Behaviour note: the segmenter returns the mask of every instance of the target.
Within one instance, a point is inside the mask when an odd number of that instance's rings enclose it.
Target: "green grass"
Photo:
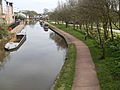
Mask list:
[[[6,37],[7,37],[8,33],[8,28],[7,30],[8,26],[5,24],[0,24],[0,39],[2,39]]]
[[[61,71],[59,77],[56,82],[54,89],[55,90],[71,90],[72,85],[74,77],[75,71],[75,66],[76,56],[76,52],[75,45],[71,44],[69,45],[68,46],[68,56],[67,57],[69,58],[67,58]]]
[[[101,90],[119,90],[120,84],[120,80],[118,79],[114,79],[111,73],[111,71],[115,66],[116,65],[112,63],[115,62],[114,59],[114,57],[110,55],[107,55],[106,59],[105,60],[101,60],[99,59],[101,55],[101,48],[100,50],[99,46],[94,39],[88,38],[87,39],[85,42],[84,37],[85,36],[83,32],[82,34],[80,30],[79,31],[77,30],[73,30],[71,27],[65,28],[65,25],[59,24],[60,25],[56,24],[56,26],[54,23],[55,26],[66,32],[67,32],[76,37],[80,40],[81,40],[88,45],[89,48],[93,59],[96,66],[96,68],[98,76],[100,82]],[[111,52],[107,51],[109,52],[107,53],[113,53]],[[120,70],[119,68],[118,72]],[[68,89],[63,89],[66,90]],[[61,90],[63,90],[62,88]]]

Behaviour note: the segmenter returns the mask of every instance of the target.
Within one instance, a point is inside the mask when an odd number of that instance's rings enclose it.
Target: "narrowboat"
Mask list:
[[[9,51],[16,50],[25,42],[26,38],[26,34],[22,33],[17,33],[19,34],[16,34],[15,38],[11,40],[7,43],[6,42],[4,49],[5,47],[5,50]]]

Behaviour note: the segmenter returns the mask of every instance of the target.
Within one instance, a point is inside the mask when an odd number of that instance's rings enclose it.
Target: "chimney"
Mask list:
[[[12,14],[13,14],[13,3],[11,2],[9,2],[9,11],[10,9],[9,13]]]

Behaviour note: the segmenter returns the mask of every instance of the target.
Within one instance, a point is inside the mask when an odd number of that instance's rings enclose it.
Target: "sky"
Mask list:
[[[57,8],[58,1],[63,1],[64,2],[67,0],[6,0],[9,2],[13,2],[14,11],[27,10],[33,10],[39,13],[42,13],[44,8],[46,8],[50,10],[50,11],[54,9],[56,6]]]

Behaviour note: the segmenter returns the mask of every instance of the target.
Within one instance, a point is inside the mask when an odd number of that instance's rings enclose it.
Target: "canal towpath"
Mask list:
[[[72,90],[100,90],[99,80],[98,80],[96,71],[94,62],[93,61],[91,56],[90,51],[87,45],[85,44],[81,41],[69,34],[61,30],[50,24],[49,24],[51,28],[52,29],[56,32],[63,36],[64,36],[64,37],[68,43],[68,44],[71,43],[75,44],[77,51],[76,62],[75,73],[75,77],[73,83]]]
[[[16,38],[16,34],[21,32],[25,26],[25,22],[23,21],[22,20],[18,26],[17,26],[12,30],[11,31],[12,36],[11,34],[11,40],[9,41],[14,41]]]
[[[21,31],[24,27],[25,26],[25,22],[23,21],[21,21],[19,25],[14,28],[11,32],[12,33],[16,33],[14,34],[21,32]]]

